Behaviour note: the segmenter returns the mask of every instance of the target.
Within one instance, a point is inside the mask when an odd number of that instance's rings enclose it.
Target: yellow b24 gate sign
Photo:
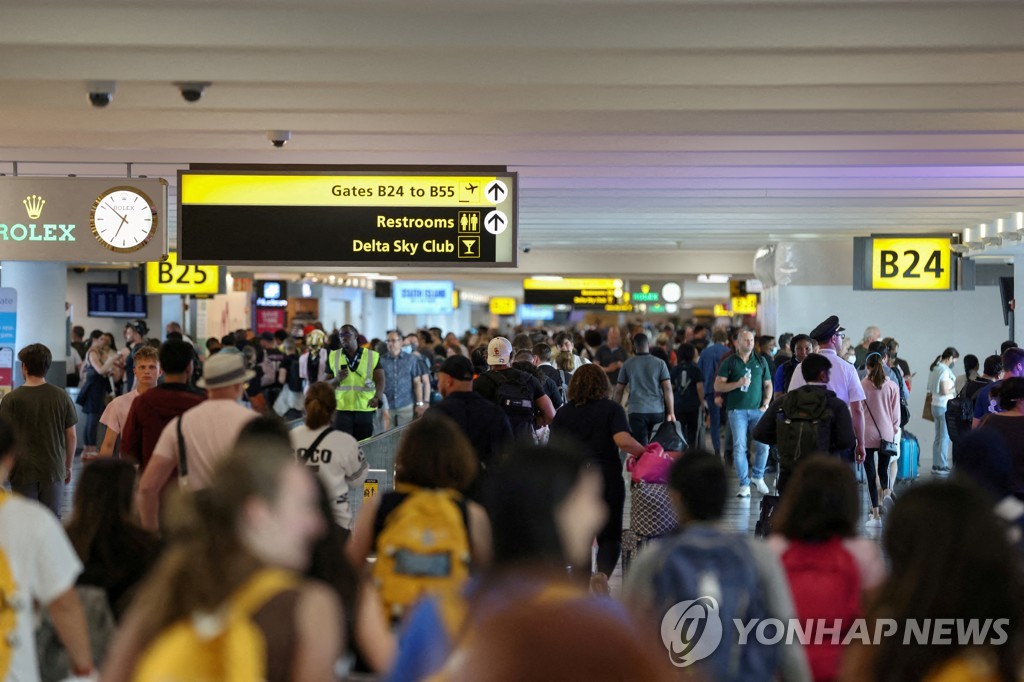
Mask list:
[[[946,238],[876,238],[872,241],[871,260],[871,288],[882,290],[949,290],[951,286],[951,257],[950,240]]]

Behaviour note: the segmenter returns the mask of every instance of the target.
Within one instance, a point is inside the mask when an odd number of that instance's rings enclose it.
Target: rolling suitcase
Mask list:
[[[773,532],[774,516],[780,503],[780,496],[776,495],[764,495],[761,500],[760,507],[760,514],[755,526],[755,536],[765,538]]]
[[[900,456],[898,461],[897,478],[897,483],[907,483],[912,481],[917,478],[919,465],[920,449],[917,438],[911,433],[904,430],[900,444]]]

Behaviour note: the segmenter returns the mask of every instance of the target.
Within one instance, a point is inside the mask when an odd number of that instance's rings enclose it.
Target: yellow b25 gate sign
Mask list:
[[[879,290],[950,290],[952,280],[952,255],[949,238],[882,238],[876,237],[872,240],[871,255],[871,288]]]
[[[176,252],[170,252],[165,261],[146,263],[146,294],[213,295],[219,293],[219,267],[215,265],[192,265],[178,264]]]

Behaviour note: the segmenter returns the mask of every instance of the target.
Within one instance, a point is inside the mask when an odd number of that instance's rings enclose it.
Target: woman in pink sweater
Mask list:
[[[883,504],[891,505],[889,474],[890,459],[899,456],[898,440],[900,415],[899,391],[897,385],[885,373],[886,347],[882,344],[872,343],[866,358],[867,375],[862,381],[865,397],[865,447],[867,455],[865,465],[872,510],[866,526],[870,528],[880,528],[882,524],[879,507],[879,497],[881,493]]]

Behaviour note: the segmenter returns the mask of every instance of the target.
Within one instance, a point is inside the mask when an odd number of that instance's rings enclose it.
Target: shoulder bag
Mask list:
[[[871,410],[869,402],[865,399],[864,404],[868,411],[870,417],[880,437],[879,454],[886,454],[891,457],[897,457],[899,453],[899,447],[895,441],[889,441],[882,439],[880,430]]]
[[[186,454],[186,448],[182,430],[183,414],[178,417],[176,428],[176,433],[178,441],[178,472],[180,485],[184,488],[188,488],[188,466]]]
[[[934,422],[934,417],[932,413],[932,393],[930,392],[926,394],[922,416],[925,420]]]

